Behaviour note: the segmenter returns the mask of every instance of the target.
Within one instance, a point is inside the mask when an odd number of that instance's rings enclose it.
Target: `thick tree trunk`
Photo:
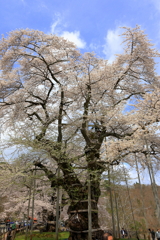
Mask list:
[[[87,180],[85,184],[82,188],[81,185],[74,186],[80,188],[77,192],[77,188],[75,192],[76,194],[72,200],[71,204],[68,210],[69,216],[70,240],[88,240],[89,227],[89,223],[88,214],[89,214],[88,209],[89,200],[88,195],[89,194],[88,189],[88,180],[89,178],[90,188],[90,197],[91,213],[91,217],[92,239],[101,239],[103,231],[101,230],[99,225],[98,222],[98,205],[97,207],[99,197],[101,193],[100,188],[100,169],[97,168],[99,168],[94,160],[97,160],[95,156],[95,152],[89,151],[86,155],[86,159],[88,163],[88,176],[90,176]]]
[[[88,199],[86,198],[87,199],[77,201],[77,200],[71,202],[71,204],[68,210],[69,216],[68,224],[70,231],[70,235],[69,240],[88,240]],[[97,203],[96,201],[92,199],[91,201],[92,217],[92,239],[101,239],[102,233],[102,231],[98,223],[98,210]]]
[[[57,179],[53,173],[40,163],[36,163],[37,166],[44,170],[47,176],[51,182],[51,187],[55,187],[56,184],[62,186],[69,196],[71,202],[68,211],[69,217],[68,221],[68,226],[70,230],[70,235],[69,240],[88,240],[88,184],[87,180],[85,184],[80,181],[71,164],[70,163],[71,161],[63,156],[59,161],[59,167],[62,172],[62,176]],[[104,171],[103,167],[98,165],[97,161],[100,155],[96,153],[98,151],[93,148],[91,151],[87,151],[86,155],[87,165],[88,163],[87,170],[90,176],[91,190],[91,209],[92,215],[91,213],[92,223],[92,239],[102,239],[103,232],[100,228],[98,221],[98,209],[97,204],[101,193],[100,188],[101,173]]]

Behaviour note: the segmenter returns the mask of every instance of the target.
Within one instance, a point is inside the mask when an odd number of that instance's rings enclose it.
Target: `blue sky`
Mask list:
[[[137,23],[145,30],[149,37],[158,48],[160,48],[160,0],[0,0],[0,33],[5,34],[16,29],[27,28],[40,30],[46,33],[51,33],[59,35],[74,41],[77,46],[83,51],[95,51],[100,56],[112,61],[115,53],[119,53],[122,51],[121,38],[118,36],[122,30],[118,28],[122,26],[135,27]]]

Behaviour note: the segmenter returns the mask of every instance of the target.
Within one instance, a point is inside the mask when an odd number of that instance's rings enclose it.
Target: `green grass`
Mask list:
[[[56,238],[56,233],[54,232],[49,232],[39,233],[35,232],[35,234],[33,231],[33,236],[32,240],[55,240]],[[62,240],[67,239],[69,236],[69,232],[62,232],[60,233],[59,234],[59,238],[57,239]],[[23,234],[18,233],[17,235],[16,233],[16,236],[15,240],[25,240],[25,234],[21,235]],[[129,239],[127,238],[121,238],[119,239],[117,240],[127,240]],[[132,238],[130,239],[128,240],[137,240],[137,238]],[[26,239],[30,240],[30,237],[28,233],[28,238]],[[145,239],[141,239],[139,240],[143,240]]]
[[[32,240],[55,240],[56,238],[56,233],[52,232],[36,233],[33,232],[33,235]],[[69,232],[62,232],[60,233],[59,234],[59,238],[57,239],[61,240],[66,239],[69,237]],[[25,234],[22,235],[18,234],[17,233],[15,240],[25,240]],[[30,238],[29,234],[28,233],[28,237],[27,239],[29,240]]]

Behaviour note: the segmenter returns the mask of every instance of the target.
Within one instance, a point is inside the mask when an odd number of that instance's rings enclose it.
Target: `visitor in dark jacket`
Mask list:
[[[155,232],[153,228],[150,232],[151,234],[152,240],[155,240]]]
[[[121,232],[122,238],[124,238],[128,236],[128,235],[127,231],[123,228],[122,227]]]

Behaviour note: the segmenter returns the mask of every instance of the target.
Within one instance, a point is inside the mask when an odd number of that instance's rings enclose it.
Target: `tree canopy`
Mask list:
[[[45,172],[51,182],[51,186],[61,185],[67,192],[71,200],[71,205],[69,209],[71,220],[78,208],[83,221],[77,226],[70,222],[70,228],[75,231],[88,229],[87,222],[87,215],[81,211],[88,207],[84,201],[87,199],[87,178],[83,177],[82,170],[89,174],[91,182],[91,198],[95,201],[92,207],[96,211],[100,192],[100,185],[101,175],[109,164],[118,164],[122,160],[131,162],[133,153],[148,155],[145,142],[147,140],[150,152],[155,159],[159,159],[159,139],[156,133],[159,127],[160,105],[159,96],[159,77],[156,72],[156,64],[155,60],[160,54],[153,46],[143,31],[137,25],[136,29],[124,28],[124,50],[122,54],[117,55],[116,60],[111,63],[98,57],[93,53],[87,53],[81,54],[72,43],[60,37],[29,29],[12,31],[6,38],[2,38],[0,42],[0,66],[1,70],[0,81],[0,113],[2,128],[10,130],[13,144],[22,145],[31,149],[38,154],[46,154],[46,161],[39,159],[33,163]],[[93,229],[98,228],[97,212],[93,212]],[[58,165],[61,175],[56,178],[55,169]],[[77,167],[83,167],[83,169],[77,171]],[[77,200],[81,201],[76,204]]]

